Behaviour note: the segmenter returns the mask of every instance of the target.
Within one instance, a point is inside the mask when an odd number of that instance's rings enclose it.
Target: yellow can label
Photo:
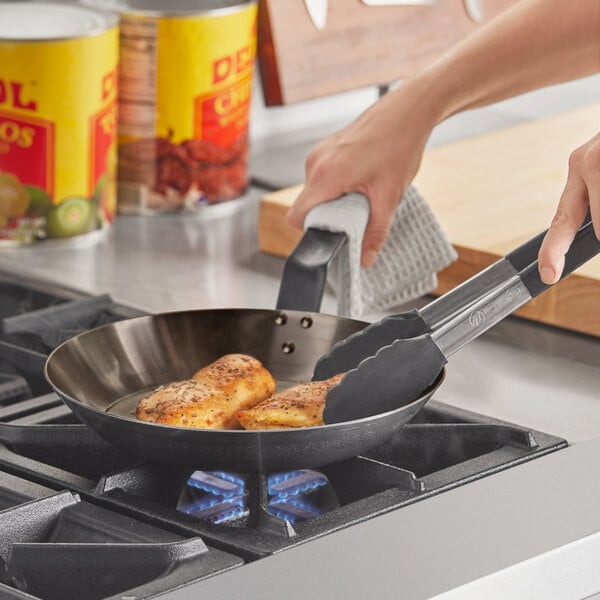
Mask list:
[[[106,224],[113,219],[116,207],[116,152],[118,65],[118,29],[114,27],[101,34],[82,38],[62,40],[9,42],[0,40],[0,238],[24,241],[47,237],[65,237],[87,232]]]
[[[248,177],[248,130],[253,66],[255,61],[257,5],[250,3],[223,14],[177,17],[154,17],[122,14],[120,119],[119,130],[119,173],[120,209],[146,208],[160,210],[177,210],[239,197],[246,189]]]
[[[194,19],[164,18],[159,21],[158,34],[157,105],[157,121],[156,132],[159,137],[169,137],[176,143],[195,138],[208,139],[224,147],[231,144],[235,137],[247,130],[252,70],[255,53],[254,31],[256,6],[252,6],[235,14],[218,17],[205,17]],[[175,95],[186,101],[174,102]]]

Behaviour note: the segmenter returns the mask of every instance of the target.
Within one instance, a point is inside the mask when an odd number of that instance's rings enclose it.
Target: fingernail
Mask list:
[[[556,282],[556,275],[554,269],[546,266],[541,268],[540,273],[541,278],[544,283],[548,284],[552,284]]]

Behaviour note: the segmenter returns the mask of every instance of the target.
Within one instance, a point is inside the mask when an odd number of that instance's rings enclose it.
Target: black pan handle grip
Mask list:
[[[319,312],[325,288],[328,266],[347,241],[347,235],[342,232],[333,232],[309,227],[305,232],[303,236],[286,261],[283,272],[277,303],[277,310],[298,310],[310,312]]]
[[[587,262],[600,252],[600,241],[596,236],[589,211],[584,223],[577,233],[568,251],[565,256],[565,265],[560,280],[564,279],[575,270]],[[542,282],[540,278],[537,261],[521,273],[521,279],[533,298],[537,297],[551,286]]]

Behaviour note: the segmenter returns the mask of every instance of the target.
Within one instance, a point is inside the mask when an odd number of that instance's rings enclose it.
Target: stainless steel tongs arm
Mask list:
[[[421,309],[390,316],[370,325],[346,339],[339,342],[317,362],[314,372],[314,379],[326,379],[338,373],[355,368],[366,358],[373,355],[379,348],[387,346],[400,339],[407,339],[434,332],[440,328],[457,314],[481,298],[485,293],[494,291],[503,286],[507,280],[532,263],[536,258],[546,232],[545,230],[484,270]]]
[[[478,300],[465,306],[441,327],[432,334],[432,338],[445,356],[448,357],[526,303],[551,287],[541,281],[538,269],[538,261],[536,260],[516,274],[506,279],[503,284],[490,292],[483,293]],[[600,242],[595,234],[589,212],[584,223],[577,233],[571,246],[565,257],[565,264],[560,281],[600,252]]]

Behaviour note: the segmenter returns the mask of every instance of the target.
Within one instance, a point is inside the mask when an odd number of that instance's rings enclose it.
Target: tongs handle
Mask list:
[[[482,293],[490,291],[503,284],[507,278],[519,272],[531,264],[536,260],[543,240],[548,230],[545,230],[521,245],[482,271],[425,306],[419,312],[428,325],[430,331],[434,332],[461,310],[481,297]]]
[[[600,252],[600,241],[595,232],[589,211],[584,222],[584,223],[575,236],[574,240],[565,256],[565,261],[563,271],[559,280],[560,281],[587,262]],[[539,273],[537,261],[536,262],[520,272],[520,276],[533,299],[554,285],[542,282]]]
[[[448,357],[533,298],[534,298],[553,286],[542,282],[540,278],[537,259],[494,290],[483,294],[477,301],[465,307],[443,326],[432,334],[432,338],[445,356]],[[596,236],[589,212],[584,223],[578,231],[565,257],[564,269],[559,281],[563,279],[600,252],[600,241]]]

